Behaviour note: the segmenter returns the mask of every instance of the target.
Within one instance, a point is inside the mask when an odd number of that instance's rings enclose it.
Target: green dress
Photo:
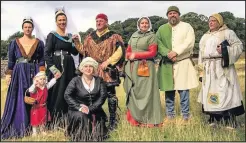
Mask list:
[[[163,111],[161,106],[160,95],[158,84],[158,81],[154,61],[148,60],[147,59],[147,63],[149,68],[150,77],[141,77],[137,75],[138,64],[139,64],[141,60],[134,60],[132,67],[132,73],[130,70],[131,64],[128,60],[125,66],[125,74],[127,74],[124,81],[124,89],[127,95],[127,107],[129,110],[131,115],[134,119],[140,123],[149,124],[158,124],[162,123],[163,117]],[[148,51],[148,46],[152,44],[157,44],[157,41],[156,36],[153,32],[141,33],[138,31],[134,33],[130,39],[128,44],[132,47],[132,52],[141,52]]]

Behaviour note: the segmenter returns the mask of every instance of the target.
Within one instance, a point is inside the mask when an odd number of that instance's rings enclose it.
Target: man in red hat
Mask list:
[[[108,97],[108,105],[110,116],[109,129],[112,130],[116,127],[116,111],[118,103],[118,100],[116,96],[115,86],[118,86],[120,83],[118,67],[121,65],[124,58],[124,43],[121,36],[113,31],[108,30],[108,18],[105,14],[101,13],[96,16],[96,30],[92,32],[85,38],[83,47],[81,44],[80,47],[81,51],[80,52],[83,56],[84,57],[91,57],[96,60],[99,64],[98,73],[99,76],[103,78],[106,83],[107,87]]]

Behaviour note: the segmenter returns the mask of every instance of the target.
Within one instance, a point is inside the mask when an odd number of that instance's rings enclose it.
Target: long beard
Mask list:
[[[179,20],[177,18],[173,17],[172,17],[168,20],[171,25],[175,25],[178,24]]]

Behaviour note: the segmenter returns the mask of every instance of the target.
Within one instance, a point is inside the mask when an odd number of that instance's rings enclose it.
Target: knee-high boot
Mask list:
[[[116,118],[117,113],[116,112],[118,104],[118,98],[116,96],[115,87],[108,87],[108,102],[109,116],[110,114],[109,121],[109,130],[112,130],[116,128],[117,126],[117,122],[118,122]]]

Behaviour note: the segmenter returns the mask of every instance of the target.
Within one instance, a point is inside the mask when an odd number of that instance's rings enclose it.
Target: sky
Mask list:
[[[56,28],[55,23],[55,8],[64,6],[66,11],[69,12],[70,18],[72,20],[74,30],[79,32],[80,31],[84,32],[90,28],[95,28],[95,18],[97,14],[101,13],[105,13],[108,17],[110,24],[116,21],[123,21],[129,18],[137,18],[143,16],[151,16],[155,15],[166,18],[166,12],[169,6],[175,5],[179,7],[181,15],[189,12],[193,12],[204,15],[208,16],[214,13],[229,11],[233,13],[235,17],[240,17],[245,18],[245,1],[1,1],[1,40],[6,40],[9,36],[18,31],[22,31],[21,25],[24,18],[28,16],[32,17],[36,22],[45,36],[49,34],[48,33]],[[33,33],[35,36],[35,31]]]

